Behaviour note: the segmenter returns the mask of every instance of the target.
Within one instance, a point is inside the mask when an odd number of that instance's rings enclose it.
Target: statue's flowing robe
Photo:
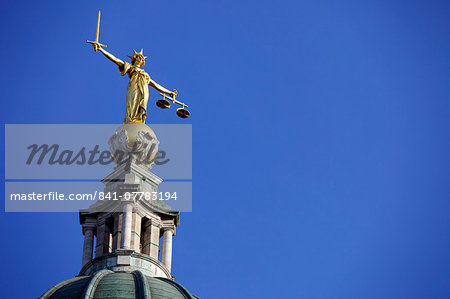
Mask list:
[[[148,85],[150,81],[150,76],[142,69],[125,61],[123,67],[119,67],[119,70],[122,76],[128,74],[130,81],[127,88],[126,107],[126,112],[124,120],[124,123],[144,123],[147,115],[147,104],[149,96],[149,90]]]

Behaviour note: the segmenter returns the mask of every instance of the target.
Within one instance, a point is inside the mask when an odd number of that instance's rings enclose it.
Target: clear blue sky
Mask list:
[[[143,48],[148,60],[145,68],[155,80],[170,89],[177,88],[181,99],[191,104],[192,117],[186,121],[177,118],[173,112],[157,110],[153,104],[157,94],[151,93],[149,123],[193,123],[193,212],[182,214],[181,223],[174,241],[173,273],[177,281],[202,298],[450,298],[450,292],[450,177],[449,138],[450,116],[450,2],[444,1],[218,1],[3,1],[1,13],[2,59],[0,110],[2,123],[120,123],[123,118],[127,79],[120,76],[115,66],[84,42],[94,38],[97,10],[102,9],[100,41],[108,45],[108,50],[124,59],[135,49]],[[81,264],[82,236],[77,213],[1,213],[0,224],[2,267],[0,282],[2,298],[34,298],[56,283],[77,275]],[[2,143],[0,155],[5,156]]]

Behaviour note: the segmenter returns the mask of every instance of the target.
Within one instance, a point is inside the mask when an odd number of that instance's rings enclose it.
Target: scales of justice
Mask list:
[[[145,64],[145,60],[147,57],[143,55],[143,49],[139,52],[134,51],[133,56],[128,56],[131,60],[131,64],[115,57],[115,56],[103,49],[107,47],[99,42],[100,14],[99,10],[98,17],[95,41],[86,41],[93,45],[95,52],[99,51],[107,58],[118,66],[121,75],[127,74],[131,78],[127,88],[126,107],[126,112],[124,120],[124,124],[144,124],[147,117],[147,106],[149,95],[149,90],[148,85],[157,90],[163,98],[157,101],[156,104],[159,108],[164,109],[170,108],[170,102],[183,106],[175,111],[180,118],[186,118],[190,116],[190,112],[185,108],[189,107],[186,104],[176,100],[177,90],[171,91],[163,87],[150,78],[150,77],[142,68]]]

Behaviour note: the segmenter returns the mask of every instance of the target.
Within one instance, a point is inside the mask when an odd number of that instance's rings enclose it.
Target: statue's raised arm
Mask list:
[[[99,44],[95,44],[94,42],[93,46],[95,51],[97,52],[97,50],[99,51],[107,58],[111,61],[115,63],[119,68],[123,68],[124,64],[124,60],[123,62],[122,60],[117,58],[112,54],[103,49]]]

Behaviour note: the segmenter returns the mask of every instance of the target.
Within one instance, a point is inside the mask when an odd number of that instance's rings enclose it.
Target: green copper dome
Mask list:
[[[102,270],[91,276],[81,276],[61,282],[50,289],[39,298],[44,299],[57,299],[61,298],[68,299],[77,299],[81,298],[90,299],[110,298],[123,299],[142,299],[146,298],[151,299],[198,299],[198,297],[192,295],[183,287],[179,284],[169,279],[160,277],[151,277],[143,275],[141,271],[134,271],[131,273],[117,273],[110,270]]]

